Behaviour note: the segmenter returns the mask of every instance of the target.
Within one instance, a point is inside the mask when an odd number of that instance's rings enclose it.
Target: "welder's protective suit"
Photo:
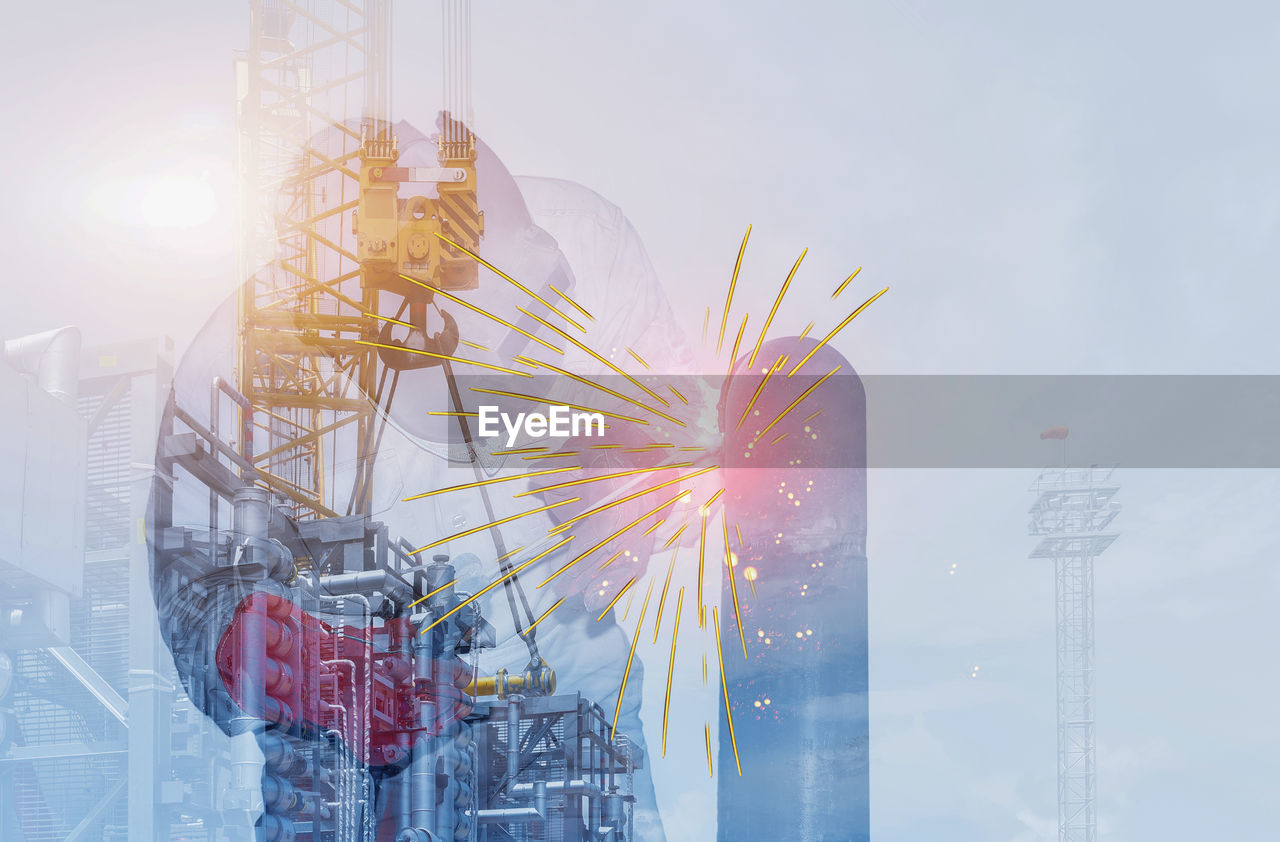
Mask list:
[[[477,165],[479,202],[486,216],[481,256],[583,320],[582,344],[613,356],[631,349],[657,371],[685,371],[690,362],[666,299],[637,234],[618,208],[578,184],[546,178],[513,179],[489,149],[480,144]],[[256,634],[279,634],[282,623],[316,636],[356,642],[334,654],[354,660],[349,681],[360,682],[373,664],[359,663],[363,617],[317,615],[289,602],[284,571],[271,570],[282,554],[267,540],[233,567],[209,570],[183,552],[153,552],[153,582],[162,631],[191,699],[229,735],[253,727],[252,722],[312,731],[257,688],[245,687],[228,660],[228,641],[251,625]],[[379,437],[371,516],[416,547],[531,508],[531,498],[514,498],[534,483],[508,482],[491,489],[492,516],[475,489],[411,502],[402,499],[424,491],[465,484],[475,479],[451,418],[438,412],[450,408],[440,367],[400,372],[392,400],[363,395],[386,425]],[[617,566],[618,576],[565,575],[554,587],[537,589],[524,580],[535,614],[565,598],[556,615],[538,627],[539,651],[557,672],[559,691],[579,692],[613,714],[629,640],[610,614],[597,621],[601,605],[614,595],[627,569],[642,564],[639,551]],[[234,383],[237,309],[229,300],[211,319],[186,352],[176,373],[168,423],[172,428],[176,409],[211,429],[210,385],[215,377]],[[600,361],[538,325],[520,308],[533,309],[529,297],[484,268],[478,289],[462,296],[505,320],[564,347],[555,364],[581,375],[612,375]],[[536,356],[543,350],[524,335],[466,309],[437,301],[459,324],[459,356],[506,366],[514,353]],[[503,593],[496,589],[478,604],[498,630],[497,646],[480,654],[480,671],[521,670],[529,655],[516,635]],[[458,590],[472,594],[497,576],[494,540],[482,530],[427,551],[486,560],[458,568]],[[200,532],[209,530],[210,497],[206,487],[181,476],[171,489],[171,511],[160,513],[161,521]],[[635,831],[639,840],[661,842],[664,836],[646,763],[635,775]],[[383,775],[397,774],[394,744],[373,740],[351,728],[338,729],[354,755]],[[643,752],[645,743],[639,714],[643,666],[634,664],[616,728]],[[402,166],[434,166],[436,142],[404,124],[397,126]],[[536,545],[558,521],[548,514],[523,518],[502,528],[507,548]],[[482,454],[486,468],[500,474],[527,471],[530,463]],[[467,713],[465,696],[437,700],[442,725]],[[617,483],[597,483],[561,518],[616,490]],[[331,467],[333,483],[351,482],[350,467],[339,462]],[[548,555],[540,569],[551,570],[573,557],[562,551]],[[603,520],[585,528],[578,541],[609,534]],[[584,469],[599,469],[609,458],[603,452],[583,457]],[[618,506],[609,524],[637,511],[637,505]],[[561,301],[555,290],[571,298],[590,318]],[[231,417],[224,408],[221,421],[223,434]]]

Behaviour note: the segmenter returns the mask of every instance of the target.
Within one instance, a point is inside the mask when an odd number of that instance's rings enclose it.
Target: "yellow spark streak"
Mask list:
[[[712,504],[724,493],[724,487],[715,492],[705,505],[705,507],[709,509]]]
[[[415,328],[416,326],[410,323],[393,318],[379,315],[369,312],[361,310],[360,315],[364,317],[379,321],[383,321],[410,328]],[[275,304],[282,303],[283,299]]]
[[[738,422],[736,429],[740,430],[743,424],[757,401],[761,395],[769,380],[781,367],[782,359],[781,356],[762,378],[756,389],[744,410]]]
[[[547,486],[542,486],[513,496],[518,497],[531,495],[589,483],[639,474],[648,473],[677,468],[692,467],[694,463],[690,462],[680,462],[646,468],[641,468],[591,477],[587,477]]]
[[[528,447],[524,448],[501,451],[494,451],[491,456],[510,455],[539,452],[545,451],[547,447]]]
[[[580,452],[574,451],[570,451],[568,452],[561,452],[541,454],[529,455],[522,457],[522,460],[536,460],[554,458],[559,458],[573,456],[578,456]]]
[[[665,406],[670,406],[669,402],[646,387],[642,383],[609,360],[557,327],[521,307],[516,307],[524,314],[534,319],[610,369],[621,376]]]
[[[607,568],[623,554],[623,550],[619,550],[601,565],[600,569],[602,570]]]
[[[833,338],[872,303],[890,289],[885,287],[862,304],[824,338],[803,358],[799,361],[787,375],[789,377],[793,375],[826,344]]]
[[[562,605],[567,598],[567,596],[565,596],[556,601],[550,608],[536,619],[527,627],[526,632],[530,631]]]
[[[672,681],[683,599],[684,587],[679,589],[675,623],[672,639],[669,662],[668,677],[666,687],[662,732],[662,756],[665,758]]]
[[[659,634],[665,603],[670,585],[675,563],[679,550],[679,545],[673,552],[666,576],[664,586],[661,594],[656,616],[653,643],[656,644]]]
[[[424,288],[478,314],[488,318],[508,328],[517,332],[559,354],[563,354],[563,350],[552,345],[544,340],[505,320],[500,317],[447,292],[420,281],[407,275],[401,274],[400,277]]]
[[[606,545],[642,521],[655,515],[664,508],[673,504],[682,498],[687,496],[689,492],[683,492],[656,507],[608,536],[589,549],[567,563],[537,586],[537,588],[542,588],[596,550]]]
[[[775,445],[779,442],[787,437],[787,433],[783,433],[773,439],[770,443],[771,445]]]
[[[807,423],[813,419],[817,417],[823,413],[823,410],[819,409],[803,419],[803,423]]]
[[[742,532],[739,525],[735,522],[735,529],[738,540],[740,551],[745,551],[745,543],[743,539]]]
[[[475,594],[462,601],[454,608],[436,620],[429,626],[423,629],[421,633],[426,633],[467,605],[485,595],[491,590],[509,579],[513,578],[521,572],[565,543],[574,539],[570,536],[562,542],[527,561],[518,567],[514,568]]]
[[[755,441],[759,441],[761,437],[780,421],[805,398],[820,386],[828,379],[844,366],[838,365],[806,390],[790,404],[766,427],[757,434]]]
[[[683,531],[688,527],[687,519],[680,527],[667,541],[664,545],[663,549],[667,548],[679,538]]]
[[[704,729],[707,761],[709,774],[709,777],[714,777],[711,750],[711,746],[709,730],[709,723],[704,723]],[[704,656],[704,676],[705,674],[705,654]]]
[[[707,306],[702,327],[701,338],[702,344],[706,345],[710,313],[710,307]]]
[[[716,351],[718,357],[721,351],[727,320],[747,243],[751,232],[751,225],[749,224],[741,244],[736,260],[727,296],[719,332]]]
[[[452,241],[437,232],[435,236],[456,249],[466,254],[528,295],[541,303],[550,310],[581,331],[585,333],[587,329],[565,314],[549,302],[516,280],[468,249]]]
[[[805,339],[814,326],[816,322],[811,321],[805,328],[802,332],[799,338],[801,340]]]
[[[717,470],[719,466],[712,466],[690,474],[680,476],[662,483],[639,491],[586,512],[564,521],[552,529],[548,530],[548,534],[557,534],[577,522],[660,489],[686,480],[690,480],[713,470]]]
[[[705,560],[707,514],[705,510],[701,513],[700,522],[701,533],[700,535],[697,586],[697,600],[699,607],[699,627],[704,629],[703,604],[703,585]]]
[[[658,528],[667,520],[663,518],[658,520],[646,530],[643,534],[643,536],[648,536]]]
[[[446,411],[429,411],[425,414],[432,416],[463,417],[478,417],[478,413]]]
[[[460,343],[474,349],[486,352],[491,352],[491,349],[483,345],[468,341],[464,339],[459,339]]]
[[[734,343],[729,362],[730,372],[732,372],[732,369],[737,359],[742,337],[749,318],[749,313],[745,313],[736,337]]]
[[[545,398],[514,392],[471,386],[470,391],[485,394],[490,394],[527,400],[542,404],[548,403]],[[628,421],[648,426],[649,422],[643,419],[627,416],[606,411],[574,404],[562,404],[570,408],[585,412],[602,414],[609,417]]]
[[[395,351],[399,351],[446,360],[456,363],[471,365],[510,374],[527,377],[532,377],[527,373],[502,367],[442,354],[390,344],[373,342],[364,340],[354,340],[355,344],[383,348]]]
[[[641,402],[584,377],[547,363],[541,363],[542,366],[570,379],[595,388],[618,399],[636,406],[665,419],[682,427],[687,427],[685,423],[673,417],[646,405]],[[657,399],[668,407],[669,403],[662,399]],[[650,392],[647,388],[642,387],[643,391]]]
[[[570,504],[574,502],[579,502],[582,498],[573,498],[531,510],[519,513],[488,523],[461,532],[441,539],[412,551],[414,553],[422,552],[450,541],[464,537],[534,514],[540,513],[561,506]]]
[[[727,515],[722,511],[722,519],[725,557],[731,589],[735,618],[741,641],[744,659],[748,658],[739,603],[736,588],[736,578],[729,541]],[[717,643],[719,649],[719,633],[717,620]],[[716,610],[713,606],[713,618]]]
[[[594,321],[594,317],[582,307],[572,298],[564,292],[554,286],[550,286],[550,290],[575,309],[590,321]]]
[[[774,317],[799,267],[807,252],[807,247],[798,258],[783,284],[776,299],[768,317],[765,322],[760,335],[747,365],[748,369],[752,368]]]
[[[688,399],[672,385],[668,384],[668,389],[678,398],[686,405],[690,404],[689,403]]]
[[[841,283],[831,296],[832,300],[838,297],[846,287],[861,271],[862,267],[858,267],[845,281]]]
[[[515,361],[535,369],[541,366],[535,361],[520,354],[516,354],[511,358]]]
[[[433,490],[409,497],[403,498],[401,502],[408,502],[436,495],[504,482],[512,481],[531,477],[579,470],[582,466],[570,466],[558,468],[548,469],[540,471],[517,474],[503,477],[497,477],[456,486]]]
[[[733,751],[738,774],[741,778],[742,773],[732,716],[731,707],[727,686],[727,680],[725,672],[720,636],[717,610],[713,606],[713,623],[715,631],[720,668],[721,682],[724,695],[725,707]]]
[[[621,686],[619,692],[614,714],[610,738],[612,740],[616,735],[616,728],[621,706],[629,678],[629,674],[647,607],[654,585],[654,581],[651,577],[649,587],[637,623]]]
[[[704,684],[706,684],[708,675],[707,666],[707,659],[705,651],[702,656],[702,679]],[[700,621],[705,628],[705,616]],[[705,606],[703,606],[702,610],[705,615]]]
[[[627,619],[630,609],[632,606],[634,599],[635,592],[633,590],[631,594],[628,598],[621,620],[623,623]]]
[[[601,621],[621,598],[631,587],[635,582],[637,578],[633,577],[627,582],[599,616],[596,621]]]
[[[701,452],[706,450],[706,447],[696,446],[684,446],[677,449],[682,452]]]
[[[602,444],[598,445],[591,445],[589,449],[617,449],[623,446],[620,444]]]
[[[632,348],[628,347],[626,349],[629,355],[631,356],[647,370],[651,369],[649,365],[637,352],[635,352]]]

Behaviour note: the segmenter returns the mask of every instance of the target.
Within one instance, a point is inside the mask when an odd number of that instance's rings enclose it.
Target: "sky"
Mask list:
[[[753,225],[738,295],[763,311],[801,250],[809,249],[775,329],[798,333],[810,319],[830,320],[829,292],[861,265],[847,298],[891,287],[836,344],[865,373],[1280,373],[1280,344],[1274,342],[1280,179],[1274,153],[1280,122],[1280,9],[1270,4],[1161,2],[1042,4],[665,2],[520,4],[475,0],[473,93],[477,129],[514,173],[578,180],[620,206],[636,226],[689,334],[721,301],[743,231]],[[0,335],[10,337],[76,323],[91,344],[167,332],[182,347],[234,285],[232,52],[247,42],[247,4],[26,4],[6,10],[3,49],[6,131],[0,151],[12,166],[1,216],[7,255]],[[1052,575],[1045,563],[1026,559],[1030,471],[881,471],[870,476],[872,832],[878,841],[1028,842],[1055,838]],[[1264,840],[1274,828],[1280,737],[1274,714],[1277,573],[1274,471],[1121,470],[1121,538],[1097,563],[1097,641],[1100,829],[1106,840]],[[427,125],[438,102],[437,4],[396,4],[396,115]],[[156,226],[155,190],[177,178],[197,181],[214,205],[209,223],[189,230]]]

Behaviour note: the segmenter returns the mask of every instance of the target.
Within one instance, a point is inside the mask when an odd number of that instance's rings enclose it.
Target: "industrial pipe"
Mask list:
[[[66,402],[74,402],[78,394],[81,336],[78,328],[68,326],[4,342],[4,356],[16,369],[25,374],[35,375],[40,387],[57,398]]]

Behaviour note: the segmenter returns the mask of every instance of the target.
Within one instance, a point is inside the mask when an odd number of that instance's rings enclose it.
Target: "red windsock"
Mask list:
[[[1047,429],[1040,434],[1040,440],[1051,439],[1065,440],[1069,434],[1069,428],[1064,426],[1060,426]]]

